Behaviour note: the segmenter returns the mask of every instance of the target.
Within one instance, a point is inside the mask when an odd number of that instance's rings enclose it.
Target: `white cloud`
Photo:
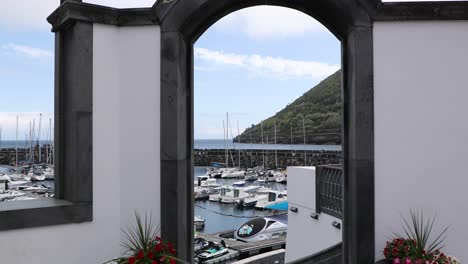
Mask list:
[[[16,136],[16,118],[18,115],[18,136],[19,140],[24,140],[26,136],[29,132],[30,122],[32,125],[33,119],[35,122],[35,130],[38,131],[39,127],[40,112],[23,112],[19,113],[15,112],[0,112],[0,125],[2,128],[2,140],[15,140]],[[49,119],[52,119],[52,128],[53,126],[54,115],[51,113],[42,113],[41,138],[44,139],[49,135]]]
[[[234,33],[238,34],[239,30],[253,39],[261,39],[282,38],[294,36],[301,36],[307,33],[320,32],[326,32],[327,30],[323,25],[311,17],[302,12],[292,9],[282,7],[268,6],[255,6],[257,7],[246,8],[230,14],[223,18],[214,25],[214,29],[230,33]]]
[[[49,31],[51,27],[45,19],[60,5],[60,0],[1,0],[0,17],[0,28],[12,31],[27,31]],[[142,7],[149,7],[154,4],[155,0],[85,0],[85,2],[119,8]]]
[[[279,57],[275,57],[255,55],[246,55],[230,53],[226,53],[218,51],[214,51],[203,48],[195,48],[194,54],[196,59],[202,60],[210,63],[227,65],[244,68],[254,73],[267,75],[277,78],[291,78],[289,77],[311,78],[318,79],[323,78],[337,71],[341,67],[338,65],[332,65],[325,63],[310,61],[306,61],[292,60]]]
[[[38,59],[48,59],[53,58],[54,54],[50,51],[32,47],[23,45],[19,45],[11,43],[9,44],[3,45],[2,48],[3,49],[8,52],[11,52],[23,55],[31,58]]]

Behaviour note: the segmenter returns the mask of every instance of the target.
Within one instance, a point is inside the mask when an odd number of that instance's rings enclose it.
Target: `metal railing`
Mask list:
[[[341,165],[324,165],[322,166],[316,166],[316,207],[317,213],[325,213],[338,218],[342,220],[343,214],[343,184],[342,169]]]

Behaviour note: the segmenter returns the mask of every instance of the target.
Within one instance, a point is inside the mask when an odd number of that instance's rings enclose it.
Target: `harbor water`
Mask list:
[[[237,228],[244,223],[255,217],[273,215],[273,212],[269,210],[261,211],[253,208],[247,209],[240,208],[233,204],[225,204],[218,202],[207,201],[194,201],[194,212],[195,216],[200,216],[205,219],[205,227],[199,232],[207,233],[209,234]],[[283,190],[287,189],[287,185],[274,182],[264,185],[270,188],[278,190]],[[194,177],[204,175],[207,169],[206,167],[194,167]],[[241,179],[217,179],[220,184],[233,185],[231,184],[237,181],[241,181]],[[254,182],[246,182],[246,185],[250,185]]]

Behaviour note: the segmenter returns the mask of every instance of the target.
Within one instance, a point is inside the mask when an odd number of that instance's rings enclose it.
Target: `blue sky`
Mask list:
[[[285,8],[260,6],[237,11],[220,20],[214,25],[195,43],[195,138],[223,138],[222,124],[226,111],[231,114],[232,128],[237,131],[237,120],[241,130],[274,114],[340,67],[340,44],[336,38],[315,20],[299,12]],[[51,117],[53,111],[54,37],[45,19],[59,4],[59,0],[2,0],[2,7],[0,11],[0,126],[3,126],[3,139],[15,139],[16,115],[20,114],[20,135],[24,135],[28,129],[30,120],[39,118],[39,113],[43,113],[46,120]],[[84,0],[88,2],[117,7],[151,7],[155,0]]]

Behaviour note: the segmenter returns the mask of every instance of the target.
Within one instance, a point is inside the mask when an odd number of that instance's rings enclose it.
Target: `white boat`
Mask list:
[[[222,173],[221,178],[228,178],[226,179],[233,178],[244,178],[245,176],[245,171],[243,170],[239,170],[236,168],[229,168],[225,170],[224,169],[223,175]]]
[[[258,172],[254,171],[247,171],[245,177],[245,181],[256,181],[258,178]]]
[[[218,202],[220,202],[221,198],[221,196],[218,192],[218,194],[215,194],[209,195],[209,201]]]
[[[25,193],[14,190],[9,190],[7,191],[1,191],[0,194],[0,201],[8,200],[23,196],[25,195]]]
[[[28,176],[31,176],[31,181],[44,181],[46,178],[47,177],[43,174],[34,173],[31,175],[28,174]]]
[[[15,173],[13,174],[7,175],[9,176],[11,180],[16,180],[14,181],[18,180],[22,180],[24,179],[24,175]]]
[[[269,206],[277,204],[281,202],[287,201],[287,192],[285,191],[271,191],[268,193],[268,197],[267,199],[258,201],[256,205],[255,206],[256,209],[265,209],[266,206]]]
[[[9,186],[13,186],[22,185],[30,183],[30,181],[20,180],[10,180],[8,183]]]
[[[205,224],[205,219],[200,216],[195,216],[194,219],[194,225],[196,229],[196,230],[200,230],[204,228]]]
[[[254,207],[257,203],[259,201],[268,199],[268,195],[262,194],[254,194],[253,196],[247,197],[243,199],[239,200],[238,205],[244,207]]]
[[[253,242],[282,237],[285,237],[287,233],[287,223],[286,221],[271,217],[258,217],[260,218],[255,218],[247,222],[242,225],[236,230],[234,235],[236,239],[241,241],[248,242]]]
[[[194,183],[195,186],[201,186],[202,183],[207,180],[211,178],[210,177],[205,175],[201,175],[203,176],[196,176]]]
[[[35,184],[33,185],[23,189],[25,191],[38,191],[48,190],[52,189],[44,185],[39,185]]]
[[[238,181],[233,183],[233,187],[245,187],[246,182],[244,181]]]
[[[209,193],[207,189],[198,187],[194,191],[194,199],[197,200],[204,200],[209,199]]]
[[[11,199],[5,200],[8,201],[20,201],[31,200],[35,200],[39,198],[30,197],[26,196],[21,196]]]
[[[217,258],[226,254],[229,252],[228,249],[220,245],[216,244],[211,247],[207,249],[201,253],[197,255],[197,256],[199,260],[201,264],[202,262],[207,260]]]
[[[220,195],[221,201],[221,203],[233,204],[234,203],[239,203],[240,200],[253,196],[253,194],[249,192],[246,192],[246,189],[250,187],[233,187],[230,189],[224,189],[224,193],[222,188]]]
[[[276,182],[279,183],[287,183],[287,175],[282,175],[284,176],[280,176],[276,178]]]
[[[217,180],[213,178],[214,179],[208,179],[204,181],[202,181],[200,186],[206,188],[214,188],[219,187],[222,185],[218,183]]]

